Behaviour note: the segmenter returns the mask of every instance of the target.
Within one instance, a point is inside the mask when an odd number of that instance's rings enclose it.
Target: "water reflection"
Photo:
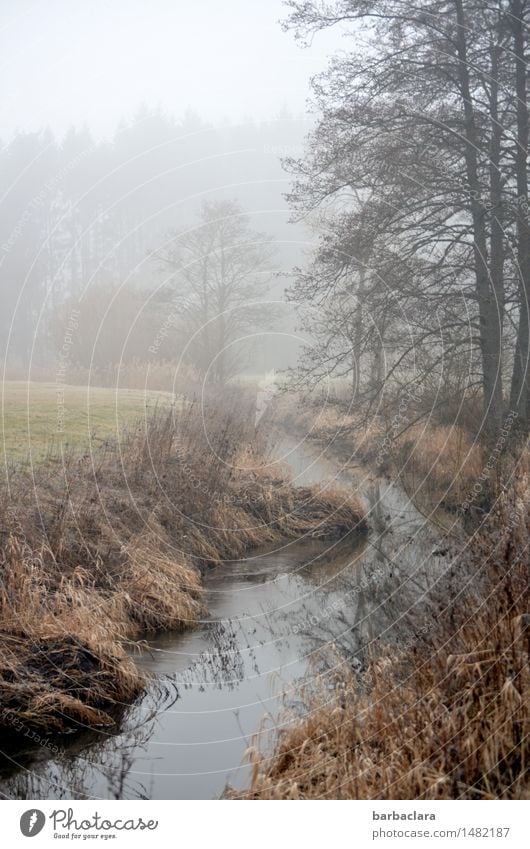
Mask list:
[[[1,791],[4,798],[18,799],[45,798],[56,799],[125,798],[152,799],[151,788],[132,773],[132,767],[152,737],[160,704],[168,705],[178,699],[178,692],[172,680],[162,679],[152,683],[142,698],[124,712],[113,733],[107,730],[80,729],[74,734],[54,736],[53,743],[60,753],[49,758],[49,750],[42,747],[11,751],[5,748],[0,759]]]
[[[349,474],[341,474],[341,483],[361,489],[370,507],[371,536],[336,544],[309,540],[281,543],[210,572],[206,579],[209,619],[195,630],[184,634],[164,633],[149,641],[137,662],[153,675],[153,683],[142,700],[125,713],[114,734],[102,731],[82,734],[71,741],[63,740],[61,754],[50,759],[48,750],[17,752],[3,758],[1,791],[7,798],[219,798],[227,781],[236,788],[248,780],[248,767],[241,765],[246,748],[257,731],[260,748],[265,749],[285,718],[283,706],[303,710],[302,693],[318,675],[319,684],[335,686],[337,666],[345,662],[355,671],[362,670],[371,645],[377,640],[400,639],[414,617],[414,608],[436,574],[432,553],[436,535],[400,490],[389,483],[364,476],[353,482]],[[329,475],[331,464],[321,458],[315,462],[299,448],[289,457],[301,484]]]

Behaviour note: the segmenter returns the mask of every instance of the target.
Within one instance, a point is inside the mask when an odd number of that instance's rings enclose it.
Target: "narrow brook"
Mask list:
[[[204,580],[210,617],[186,634],[164,633],[150,640],[137,660],[153,677],[144,699],[126,711],[117,733],[100,730],[62,737],[43,746],[5,753],[0,763],[0,791],[4,798],[105,798],[208,799],[220,797],[226,785],[241,786],[249,779],[249,768],[241,763],[250,744],[266,751],[283,722],[289,722],[306,709],[303,693],[317,672],[330,686],[341,649],[355,669],[362,669],[365,646],[373,639],[398,639],[407,611],[446,562],[446,553],[438,553],[439,533],[421,516],[400,489],[360,468],[339,472],[337,461],[320,454],[317,447],[283,441],[278,450],[300,484],[332,480],[359,493],[369,508],[370,534],[339,543],[308,540],[288,541],[253,552],[244,559],[210,571]]]

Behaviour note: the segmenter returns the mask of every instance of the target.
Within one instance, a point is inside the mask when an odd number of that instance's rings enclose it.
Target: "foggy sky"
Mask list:
[[[60,134],[73,125],[86,125],[98,136],[111,134],[122,116],[131,117],[143,102],[151,107],[159,105],[172,114],[182,115],[189,106],[207,120],[218,122],[275,117],[285,106],[297,114],[304,111],[311,75],[325,67],[327,55],[339,44],[337,33],[324,34],[307,50],[299,48],[292,33],[284,33],[277,21],[287,15],[281,0],[0,0],[1,17],[0,26],[0,138],[4,139],[17,130],[39,130],[46,126]]]

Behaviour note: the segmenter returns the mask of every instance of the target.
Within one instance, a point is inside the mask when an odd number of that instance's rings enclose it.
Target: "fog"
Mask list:
[[[527,728],[529,607],[530,481],[530,2],[520,0],[210,0],[0,0],[0,341],[3,486],[0,491],[0,789],[3,798],[144,799],[155,798],[342,799],[421,801],[530,799]],[[14,820],[13,833],[36,837],[47,816],[34,806]],[[465,836],[512,837],[510,819],[500,828],[468,828]],[[102,824],[92,826],[72,827],[72,838],[97,837]],[[53,836],[70,838],[70,823]]]
[[[18,129],[37,131],[46,126],[61,134],[71,126],[87,125],[96,136],[112,136],[121,117],[133,115],[143,103],[179,115],[190,106],[206,120],[219,124],[271,118],[286,108],[297,114],[304,113],[311,75],[323,67],[331,47],[337,44],[337,35],[319,38],[310,51],[297,47],[291,33],[283,33],[278,21],[286,16],[281,0],[228,0],[222,3],[206,0],[188,3],[183,0],[127,0],[84,2],[80,0],[51,0],[45,3],[34,0],[3,0],[0,40],[2,63],[0,109],[1,138]]]
[[[237,320],[238,333],[255,341],[240,354],[250,369],[269,370],[289,363],[299,344],[291,308],[283,305],[286,279],[275,275],[297,263],[311,237],[306,225],[292,223],[284,197],[290,182],[280,162],[286,156],[301,157],[304,138],[312,122],[307,105],[311,74],[325,64],[327,52],[339,36],[324,36],[313,50],[303,50],[278,22],[286,14],[281,2],[178,2],[141,0],[91,3],[56,0],[48,3],[4,2],[1,35],[2,63],[0,109],[2,184],[0,276],[2,287],[1,341],[8,377],[52,378],[71,310],[84,316],[69,353],[69,368],[112,367],[117,362],[146,359],[164,321],[169,289],[161,263],[178,234],[200,228],[203,204],[237,203],[234,214],[247,222],[247,231],[274,243],[270,270],[248,269],[269,282],[259,288],[260,300],[278,301],[271,321],[262,324],[259,344],[254,325]],[[180,356],[191,331],[181,322],[159,353],[169,362]],[[211,329],[217,320],[210,310],[201,319]],[[115,318],[111,305],[120,302],[121,319]],[[238,344],[233,332],[222,344]],[[67,380],[79,379],[79,372],[68,373]],[[245,293],[252,301],[258,290]]]

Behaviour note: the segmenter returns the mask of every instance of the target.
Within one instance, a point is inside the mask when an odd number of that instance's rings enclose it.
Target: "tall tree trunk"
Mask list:
[[[499,119],[499,68],[500,44],[492,42],[490,47],[491,75],[489,104],[490,110],[491,131],[489,157],[490,202],[491,212],[490,261],[489,266],[490,278],[494,301],[493,309],[494,313],[493,317],[499,336],[496,342],[498,349],[498,367],[500,371],[503,359],[504,322],[505,316],[505,295],[504,272],[505,255],[504,246],[504,214],[501,167],[501,149],[503,129]],[[500,395],[498,402],[502,410],[503,402],[502,384],[499,378],[498,391]]]
[[[357,292],[355,298],[355,305],[354,318],[352,332],[352,384],[353,396],[355,397],[360,387],[360,378],[361,370],[360,365],[363,335],[363,307],[365,295],[365,287],[366,269],[364,265],[361,265],[359,271],[359,280]]]
[[[482,377],[484,400],[484,412],[483,429],[487,440],[494,439],[502,426],[503,406],[502,375],[502,322],[496,302],[496,295],[490,280],[486,223],[486,211],[481,199],[481,189],[478,166],[478,136],[471,92],[466,34],[468,30],[462,0],[454,0],[457,22],[458,79],[464,114],[465,158],[467,179],[471,200],[471,213],[473,228],[473,245],[476,287],[480,326],[480,345],[482,360]]]
[[[519,425],[526,435],[529,431],[530,417],[530,331],[530,228],[528,220],[528,188],[527,167],[529,128],[527,97],[524,24],[522,20],[523,4],[520,0],[512,0],[510,18],[513,40],[513,50],[515,61],[515,71],[517,126],[516,168],[517,200],[516,222],[517,230],[517,256],[520,300],[519,309],[519,320],[510,399],[511,408],[518,413]]]

